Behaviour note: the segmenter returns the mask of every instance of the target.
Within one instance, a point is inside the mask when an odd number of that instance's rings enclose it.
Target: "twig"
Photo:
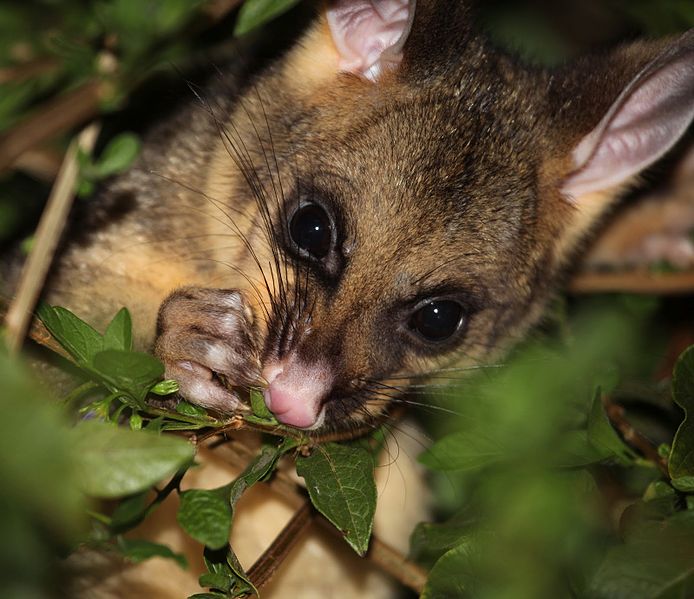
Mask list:
[[[694,293],[694,271],[689,271],[664,274],[653,273],[646,271],[628,271],[615,273],[580,273],[572,279],[569,285],[569,292],[576,294],[584,294],[618,292],[625,292],[641,294],[653,294],[666,295],[689,294]]]
[[[57,135],[89,121],[98,114],[100,102],[105,94],[106,84],[99,81],[90,81],[72,91],[50,100],[40,107],[36,113],[19,123],[7,133],[0,137],[0,173],[12,165],[18,157],[27,151],[43,143]]]
[[[427,572],[418,565],[406,559],[402,554],[392,547],[379,539],[376,535],[372,535],[366,559],[374,564],[397,581],[419,594],[422,592],[427,579]],[[335,536],[342,537],[340,531],[324,517],[320,516],[315,519],[323,528]]]
[[[78,173],[77,155],[78,147],[90,152],[98,136],[99,126],[94,124],[84,130],[71,145],[66,155],[42,216],[36,232],[36,239],[34,247],[23,270],[16,296],[9,308],[6,316],[7,340],[10,350],[17,353],[23,342],[56,248],[61,236],[74,196],[74,188]]]
[[[413,590],[418,594],[422,594],[427,578],[427,573],[422,567],[407,559],[401,554],[393,548],[382,541],[374,535],[371,540],[367,557],[371,561],[379,566],[381,570],[389,574],[405,586]]]
[[[637,450],[648,460],[652,462],[669,478],[668,464],[666,459],[659,454],[657,449],[651,441],[633,427],[625,417],[624,407],[605,401],[605,410],[610,421],[617,429],[627,443]]]
[[[272,577],[315,518],[316,513],[309,501],[304,500],[303,504],[295,513],[271,544],[256,561],[247,572],[249,578],[257,589],[262,588]]]
[[[222,20],[225,16],[239,5],[241,4],[242,0],[211,0],[203,6],[201,10],[212,23]]]
[[[59,65],[58,61],[53,58],[43,58],[17,65],[0,68],[0,84],[19,83],[28,79],[55,71]]]

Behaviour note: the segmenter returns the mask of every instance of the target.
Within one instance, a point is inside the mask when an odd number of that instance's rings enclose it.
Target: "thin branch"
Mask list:
[[[616,292],[625,292],[641,294],[674,295],[694,294],[694,271],[688,271],[664,274],[653,273],[646,271],[627,271],[612,273],[596,273],[588,272],[580,273],[571,280],[568,288],[569,292],[576,294],[586,294]]]
[[[53,58],[42,58],[16,65],[0,68],[0,84],[19,83],[32,78],[56,71],[59,66],[59,62]]]
[[[372,535],[367,553],[365,558],[403,585],[419,594],[423,591],[427,578],[427,573],[422,567],[407,559],[399,552],[391,546],[379,539],[376,535]],[[341,538],[342,534],[333,524],[320,515],[315,521],[323,528],[335,536]]]
[[[316,513],[309,501],[305,500],[302,505],[295,513],[271,544],[256,561],[247,572],[249,578],[256,588],[260,589],[270,580],[315,518]]]
[[[31,149],[42,144],[57,135],[87,122],[98,114],[100,102],[105,94],[107,88],[105,83],[98,81],[90,81],[70,92],[48,101],[31,116],[22,121],[0,137],[0,173],[12,165],[22,154]]]
[[[89,152],[94,146],[99,130],[99,126],[94,124],[82,131],[77,140],[73,141],[66,155],[38,226],[34,248],[26,261],[15,298],[11,304],[6,315],[7,341],[11,351],[16,352],[20,349],[32,318],[32,314],[41,292],[44,282],[66,222],[74,196],[74,189],[78,174],[77,153],[79,147]]]
[[[617,429],[628,444],[639,452],[648,460],[654,463],[661,471],[665,476],[669,478],[668,461],[659,454],[656,446],[646,437],[634,428],[626,418],[624,408],[616,404],[605,401],[605,410],[610,421]]]

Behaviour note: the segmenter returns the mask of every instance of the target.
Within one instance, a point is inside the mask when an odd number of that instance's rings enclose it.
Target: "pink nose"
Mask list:
[[[263,373],[264,378],[268,381],[269,385],[264,394],[265,402],[268,408],[277,418],[282,423],[299,428],[308,429],[318,426],[322,418],[322,399],[329,393],[333,377],[330,369],[321,364],[306,364],[291,357],[285,361],[268,366]]]

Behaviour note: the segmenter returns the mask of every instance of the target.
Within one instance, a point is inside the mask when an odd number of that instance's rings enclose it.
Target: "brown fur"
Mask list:
[[[216,292],[176,291],[179,287],[241,290],[254,317],[238,327],[247,350],[241,384],[260,376],[260,365],[291,350],[308,362],[328,362],[336,380],[327,404],[326,429],[348,429],[381,412],[388,398],[369,387],[397,381],[398,386],[451,362],[464,366],[492,360],[536,322],[576,247],[620,193],[616,189],[571,203],[559,194],[560,183],[571,172],[570,151],[598,122],[623,88],[663,46],[661,42],[635,45],[607,56],[596,56],[553,72],[521,66],[473,32],[469,3],[420,1],[401,67],[375,84],[335,70],[335,50],[324,21],[318,21],[294,48],[238,93],[234,79],[219,82],[203,95],[207,106],[190,105],[152,134],[136,167],[103,190],[89,219],[74,226],[81,238],[69,243],[48,286],[47,300],[69,308],[100,327],[124,304],[133,311],[138,348],[149,349],[155,345],[157,315],[162,304],[156,349],[165,362],[184,359],[196,344],[164,340],[176,325],[189,335],[217,336],[238,344],[240,338],[221,332],[214,306]],[[286,244],[286,219],[303,195],[320,200],[336,216],[341,251],[321,268],[302,262]],[[433,348],[417,341],[407,329],[407,318],[418,301],[433,296],[454,298],[466,306],[466,323],[450,341]]]
[[[335,73],[335,50],[324,23],[319,21],[296,47],[261,76],[236,102],[231,102],[227,82],[209,95],[209,106],[189,108],[153,136],[137,167],[106,190],[100,201],[103,207],[86,226],[90,239],[67,250],[50,288],[49,298],[100,324],[123,303],[133,309],[141,347],[153,347],[155,315],[164,298],[180,285],[242,289],[252,303],[264,343],[261,363],[281,353],[281,319],[298,306],[277,308],[277,278],[286,278],[287,294],[298,274],[310,305],[311,335],[294,322],[293,348],[307,361],[327,358],[339,376],[329,403],[329,422],[336,426],[364,418],[353,398],[362,392],[361,379],[378,380],[430,371],[454,358],[462,365],[484,361],[501,352],[537,320],[568,256],[619,194],[618,188],[571,203],[559,195],[558,186],[570,170],[569,151],[598,121],[631,78],[663,47],[663,42],[636,45],[552,72],[522,67],[471,31],[469,8],[464,2],[442,10],[435,2],[420,2],[401,69],[374,85],[355,76]],[[342,236],[342,256],[331,272],[320,272],[289,257],[291,267],[266,268],[275,259],[256,201],[263,194],[275,236],[282,243],[282,221],[303,194],[315,194],[335,210]],[[405,330],[403,316],[417,299],[436,294],[451,295],[469,310],[463,332],[436,350],[418,345]]]

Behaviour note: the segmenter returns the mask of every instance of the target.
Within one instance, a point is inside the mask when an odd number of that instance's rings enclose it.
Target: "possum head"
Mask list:
[[[568,258],[604,212],[635,177],[676,143],[694,115],[694,36],[691,32],[668,42],[636,44],[550,72],[522,66],[475,33],[468,2],[337,0],[329,3],[307,35],[247,93],[234,118],[234,139],[226,144],[246,175],[232,194],[262,196],[262,219],[273,242],[273,280],[281,281],[269,305],[262,360],[266,403],[282,423],[310,430],[345,429],[378,416],[406,384],[447,364],[470,365],[493,359],[536,321]]]

